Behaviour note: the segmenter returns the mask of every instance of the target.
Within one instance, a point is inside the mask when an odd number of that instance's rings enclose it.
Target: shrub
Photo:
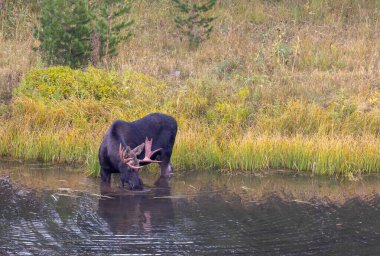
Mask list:
[[[34,99],[39,99],[45,102],[49,102],[52,100],[60,101],[70,99],[87,99],[105,102],[112,101],[112,104],[122,106],[129,106],[129,101],[133,101],[134,105],[143,108],[147,111],[158,108],[164,98],[165,93],[157,93],[166,89],[167,85],[149,76],[140,73],[136,73],[131,70],[127,71],[122,75],[115,72],[111,72],[101,69],[90,67],[83,71],[74,69],[67,67],[58,66],[44,69],[34,69],[26,75],[15,90],[15,95],[19,97],[24,96]]]
[[[95,2],[94,8],[89,9],[89,0],[41,0],[42,9],[40,17],[40,25],[35,30],[35,37],[41,42],[38,48],[42,53],[43,58],[48,65],[67,65],[74,68],[83,67],[89,64],[90,58],[95,66],[99,60],[112,57],[117,55],[117,47],[121,41],[125,41],[131,36],[130,32],[125,30],[134,22],[132,21],[127,22],[123,20],[123,16],[130,12],[131,4],[123,0],[111,0]]]
[[[197,48],[201,42],[209,38],[213,28],[210,23],[216,18],[214,17],[209,17],[205,14],[214,7],[216,3],[216,0],[208,0],[203,3],[195,3],[194,1],[178,0],[173,0],[177,8],[182,14],[182,16],[178,16],[174,19],[177,26],[184,35],[188,37],[189,45],[190,48]]]
[[[42,53],[43,58],[48,65],[68,65],[72,67],[80,67],[88,64],[91,53],[91,43],[90,39],[91,35],[91,15],[88,6],[87,0],[42,0],[42,9],[40,19],[40,27],[35,29],[35,37],[41,42],[38,48]]]
[[[81,99],[89,99],[102,100],[114,98],[121,98],[126,96],[127,91],[121,84],[120,76],[115,72],[108,72],[104,70],[90,67],[84,71],[71,69],[72,68],[59,66],[45,69],[35,69],[28,73],[21,82],[19,86],[15,91],[15,94],[19,96],[24,95],[33,98],[39,98],[48,101],[52,99],[59,100],[74,98]]]
[[[99,2],[98,8],[94,9],[96,20],[96,26],[95,30],[99,38],[99,48],[97,53],[93,53],[101,59],[107,60],[109,58],[117,55],[117,46],[122,42],[127,40],[132,34],[128,29],[133,23],[133,19],[126,22],[123,18],[124,15],[130,13],[131,8],[131,4],[129,1],[121,0],[103,0]],[[97,39],[95,34],[95,39],[93,36],[93,50],[96,51],[96,41]],[[95,65],[98,60],[93,60]]]

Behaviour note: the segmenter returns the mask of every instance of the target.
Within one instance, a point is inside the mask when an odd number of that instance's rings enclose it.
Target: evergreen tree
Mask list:
[[[196,0],[172,0],[177,8],[183,15],[175,17],[175,23],[182,33],[188,37],[189,45],[190,48],[197,48],[200,44],[200,43],[209,38],[213,28],[210,23],[216,18],[206,16],[206,13],[214,7],[216,3],[216,0],[207,0],[198,4]]]
[[[100,45],[98,54],[99,58],[107,60],[111,57],[117,55],[117,47],[120,42],[128,40],[132,33],[127,29],[132,25],[134,21],[133,20],[125,21],[125,15],[130,13],[131,7],[131,2],[124,0],[103,0],[98,2],[97,6],[98,8],[96,16],[96,31],[98,40],[100,40]]]
[[[92,31],[91,28],[91,15],[88,6],[87,0],[41,0],[42,7],[40,19],[40,27],[35,29],[35,37],[41,42],[38,48],[42,53],[43,58],[48,65],[68,65],[75,68],[87,65],[91,54],[91,43],[90,39]]]

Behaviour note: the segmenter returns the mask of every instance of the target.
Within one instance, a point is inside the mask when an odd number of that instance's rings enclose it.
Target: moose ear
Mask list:
[[[146,143],[142,143],[142,144],[136,147],[132,150],[135,154],[137,156],[141,154],[144,148],[145,144]]]

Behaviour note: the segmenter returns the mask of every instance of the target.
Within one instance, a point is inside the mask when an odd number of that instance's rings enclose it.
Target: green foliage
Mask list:
[[[250,94],[250,90],[246,87],[242,87],[235,95],[231,95],[229,100],[223,99],[219,99],[215,104],[213,108],[209,108],[207,115],[208,120],[214,123],[218,123],[222,122],[230,127],[238,129],[238,127],[245,127],[249,113],[247,107],[247,100]]]
[[[42,53],[43,58],[48,65],[67,65],[74,68],[87,66],[90,61],[90,56],[95,65],[102,59],[108,59],[113,56],[117,55],[117,47],[121,41],[125,41],[132,35],[127,29],[134,21],[125,22],[124,15],[130,12],[131,4],[123,0],[116,0],[98,1],[91,10],[89,7],[89,0],[41,0],[42,9],[40,17],[40,26],[35,28],[35,37],[41,42],[38,48]]]
[[[216,18],[214,17],[208,17],[206,13],[212,9],[216,5],[216,0],[208,0],[200,3],[196,3],[196,1],[188,0],[172,0],[175,4],[175,5],[182,15],[175,18],[175,22],[177,26],[184,35],[188,37],[189,45],[190,48],[197,48],[201,43],[209,38],[213,28],[210,23]]]
[[[35,29],[35,37],[41,42],[38,48],[42,53],[43,58],[48,65],[67,65],[75,68],[87,65],[91,52],[91,43],[90,39],[92,31],[91,28],[91,14],[88,5],[87,0],[41,0],[42,9],[40,19],[40,26]]]
[[[64,112],[71,113],[75,116],[79,113],[81,109],[88,107],[96,112],[90,111],[91,115],[97,118],[105,115],[103,107],[108,109],[111,106],[124,109],[125,113],[133,111],[135,115],[144,115],[150,112],[156,111],[163,103],[165,99],[162,94],[167,88],[166,84],[146,75],[129,70],[122,74],[92,67],[82,70],[77,70],[66,67],[59,66],[43,69],[34,69],[25,76],[18,87],[14,91],[15,98],[26,98],[40,102],[40,104],[56,109],[64,105],[62,102],[68,102],[74,107],[69,110],[67,108]],[[27,102],[23,100],[23,105]]]
[[[336,101],[332,103],[332,111],[333,109],[332,115],[336,122],[339,123],[350,117],[352,115],[357,111],[357,107],[355,103],[349,100],[342,90],[337,93],[337,97]]]
[[[130,19],[128,22],[124,20],[126,14],[129,14],[131,9],[131,1],[121,0],[106,0],[102,1],[98,1],[97,6],[94,11],[95,12],[96,26],[96,33],[98,33],[100,43],[99,52],[99,59],[112,57],[117,55],[117,47],[120,43],[129,39],[132,33],[127,29],[132,25],[134,21]]]
[[[127,92],[125,88],[121,86],[119,75],[115,72],[106,72],[105,70],[97,69],[90,67],[84,71],[71,69],[72,68],[59,66],[46,69],[37,69],[33,70],[26,75],[15,92],[18,96],[24,95],[29,97],[42,99],[48,101],[52,99],[59,100],[74,98],[81,99],[93,99],[98,100],[115,99],[125,97]]]
[[[293,54],[293,51],[291,47],[286,43],[284,39],[285,33],[283,32],[278,31],[278,35],[277,38],[273,44],[273,50],[272,50],[276,58],[276,62],[279,64],[283,65],[287,65],[289,62]]]

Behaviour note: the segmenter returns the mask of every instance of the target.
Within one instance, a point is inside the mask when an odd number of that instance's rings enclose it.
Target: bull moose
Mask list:
[[[139,175],[139,170],[145,165],[152,163],[159,163],[161,170],[161,176],[168,177],[173,173],[173,168],[170,161],[177,131],[177,121],[171,116],[159,113],[154,113],[132,122],[127,122],[120,120],[113,122],[106,132],[100,146],[98,156],[101,169],[101,180],[103,189],[109,187],[112,173],[120,173],[121,188],[127,183],[129,190],[143,190],[143,183]]]

